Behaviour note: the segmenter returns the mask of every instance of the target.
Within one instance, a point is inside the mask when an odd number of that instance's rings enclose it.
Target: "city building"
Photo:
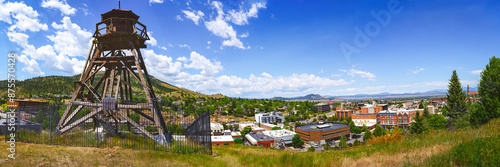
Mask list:
[[[231,136],[233,139],[236,138],[241,138],[241,134],[242,133],[233,131],[232,133],[231,131]]]
[[[245,135],[246,140],[249,145],[257,146],[267,148],[274,147],[274,139],[271,137],[265,135],[261,132],[257,132],[259,133],[250,133]]]
[[[264,128],[261,128],[256,125],[253,123],[240,123],[238,129],[240,131],[244,130],[245,127],[249,127],[251,128],[253,133],[261,132],[265,130]]]
[[[330,111],[330,105],[327,103],[319,103],[315,105],[317,107],[317,111],[320,112],[326,112]]]
[[[271,128],[278,127],[277,125],[265,123],[261,123],[260,126],[262,128],[266,130],[266,131],[270,131],[273,129]]]
[[[230,136],[211,136],[211,141],[212,145],[234,145],[234,141],[232,137]]]
[[[335,114],[338,119],[340,120],[342,118],[346,119],[350,117],[352,118],[353,112],[352,110],[338,110],[334,112],[337,114]]]
[[[210,123],[211,134],[212,136],[217,135],[222,135],[224,133],[224,129],[222,125],[218,123]]]
[[[360,112],[358,113],[363,114],[370,114],[377,113],[381,111],[386,110],[388,109],[388,105],[386,104],[372,104],[374,105],[367,104],[369,105],[365,105],[361,107],[360,108]]]
[[[277,141],[279,140],[283,137],[288,136],[292,136],[292,137],[297,133],[287,130],[275,130],[273,131],[263,131],[262,133],[267,136],[271,137]]]
[[[373,129],[377,123],[377,119],[378,115],[377,113],[371,113],[369,114],[353,114],[352,116],[352,120],[357,127],[362,127],[364,123],[369,129]]]
[[[256,122],[263,124],[261,123],[282,123],[284,120],[283,114],[280,112],[273,112],[269,113],[259,113],[255,114],[255,118]]]
[[[24,112],[29,112],[35,114],[42,109],[44,109],[49,106],[49,102],[44,102],[39,100],[33,99],[14,99],[11,101],[12,100],[7,100],[7,105],[9,109],[19,109],[19,111]]]
[[[431,102],[428,106],[426,106],[429,113],[431,114],[435,114],[435,110],[434,105],[433,106]]]
[[[377,118],[377,122],[380,126],[384,128],[396,126],[398,125],[398,116],[397,118],[398,112],[396,111],[390,110],[387,110],[379,112]]]
[[[344,135],[349,138],[350,134],[350,130],[348,125],[335,123],[326,123],[324,124],[312,124],[295,127],[295,131],[304,141],[309,142],[309,141],[320,142],[321,140],[330,141],[337,139],[338,139],[343,135]]]

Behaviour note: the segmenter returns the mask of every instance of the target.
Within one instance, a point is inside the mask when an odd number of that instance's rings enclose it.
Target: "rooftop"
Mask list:
[[[229,141],[234,141],[232,137],[233,136],[226,135],[228,136],[211,136],[211,141],[214,142]]]
[[[343,128],[348,127],[348,125],[335,123],[328,123],[324,124],[315,124],[305,125],[297,127],[296,128],[301,130],[308,131],[328,131]]]
[[[249,137],[253,138],[253,140],[258,141],[266,141],[273,140],[274,142],[274,139],[270,137],[265,135],[262,133],[250,133],[246,135],[251,136]]]

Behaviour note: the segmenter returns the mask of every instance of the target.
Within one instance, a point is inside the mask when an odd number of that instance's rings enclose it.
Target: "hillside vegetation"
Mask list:
[[[58,94],[66,94],[73,93],[74,89],[74,81],[78,81],[80,78],[80,74],[72,76],[54,76],[36,77],[16,82],[16,90],[18,96],[23,97],[28,97],[31,95],[39,95],[47,93]],[[154,90],[157,95],[166,96],[181,96],[181,94],[188,96],[201,97],[207,96],[220,98],[225,96],[219,94],[213,95],[205,95],[201,93],[182,88],[177,87],[162,81],[150,75],[151,82]],[[0,81],[0,97],[6,96],[7,92],[7,80]],[[137,80],[131,78],[131,83],[133,87],[133,92],[142,92],[142,87]],[[94,83],[97,83],[104,73],[105,72],[99,72],[94,79]]]
[[[16,160],[8,160],[0,162],[0,166],[458,166],[496,166],[500,160],[500,119],[494,119],[479,128],[464,128],[454,132],[446,130],[429,131],[423,134],[414,136],[407,136],[398,141],[382,144],[368,144],[339,151],[321,152],[316,153],[310,152],[294,152],[260,148],[252,146],[237,145],[233,146],[213,146],[213,155],[202,155],[178,154],[158,151],[121,149],[117,147],[111,148],[89,148],[44,145],[21,143],[16,143]],[[7,142],[0,142],[0,148],[8,148]],[[0,156],[7,157],[8,151],[2,151]],[[0,139],[3,140],[3,135]]]

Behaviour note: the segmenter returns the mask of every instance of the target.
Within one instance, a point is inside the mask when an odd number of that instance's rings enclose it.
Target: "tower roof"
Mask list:
[[[112,9],[111,11],[101,14],[101,21],[105,20],[112,17],[127,18],[139,19],[140,16],[137,15],[130,10],[118,9]]]

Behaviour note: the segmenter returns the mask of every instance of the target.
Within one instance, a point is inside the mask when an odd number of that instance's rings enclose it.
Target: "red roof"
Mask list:
[[[478,92],[469,92],[469,95],[473,95],[478,94]]]

